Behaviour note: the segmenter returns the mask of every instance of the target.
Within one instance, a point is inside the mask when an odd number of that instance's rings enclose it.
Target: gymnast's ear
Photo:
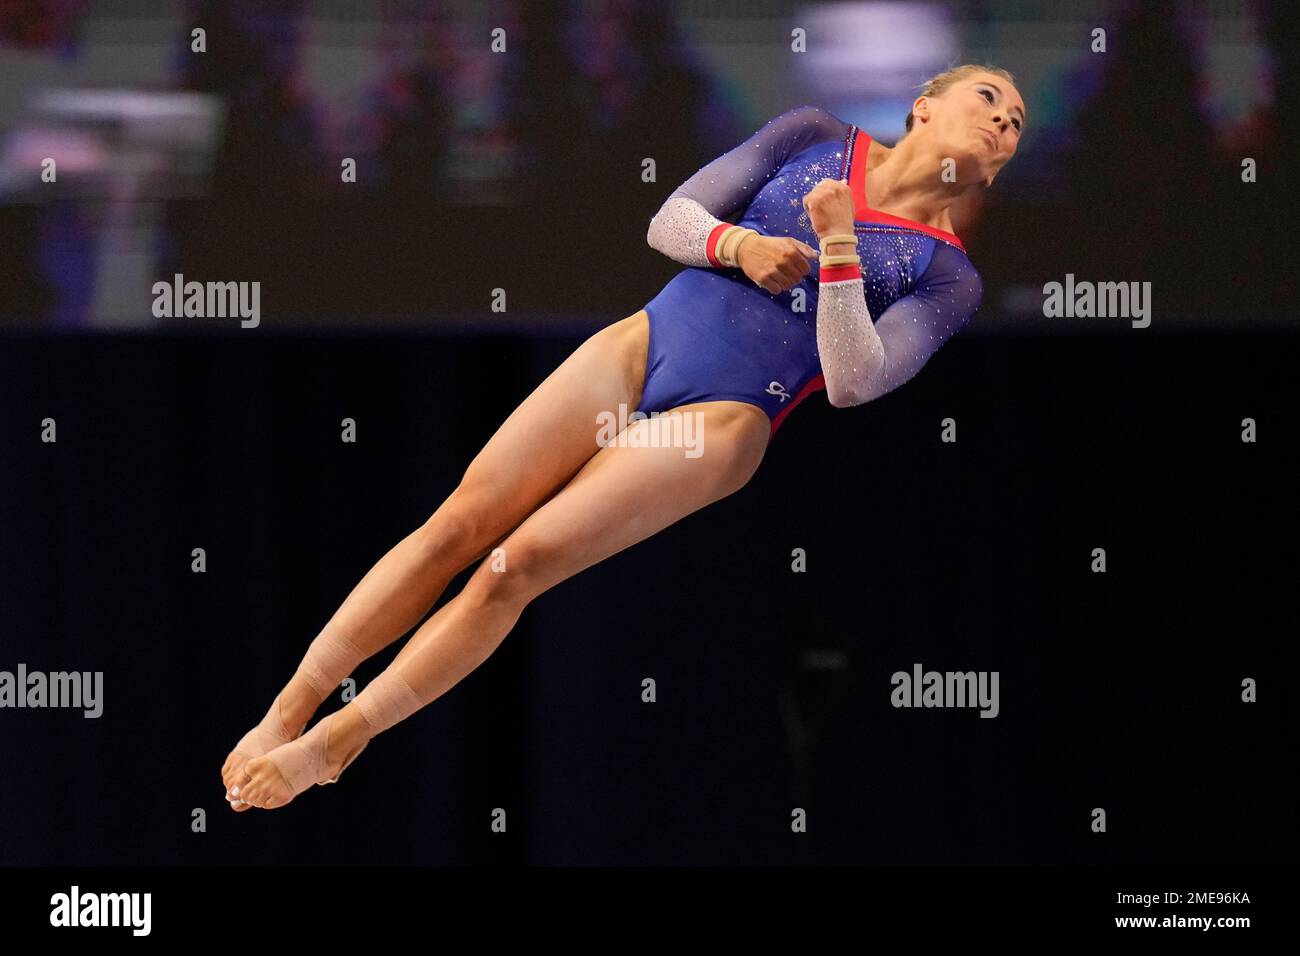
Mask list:
[[[914,117],[928,122],[929,116],[929,102],[927,97],[923,94],[914,100],[911,111]]]

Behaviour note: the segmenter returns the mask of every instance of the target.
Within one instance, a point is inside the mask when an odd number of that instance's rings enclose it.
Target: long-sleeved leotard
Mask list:
[[[728,399],[758,404],[770,417],[774,434],[789,411],[813,391],[826,389],[831,403],[842,407],[868,401],[905,383],[978,310],[983,285],[956,235],[870,208],[865,169],[870,136],[817,107],[803,106],[776,117],[738,147],[709,163],[674,191],[652,220],[646,237],[651,246],[687,266],[645,307],[650,317],[650,346],[640,412],[658,411],[692,402]],[[714,245],[738,212],[737,223],[769,236],[791,236],[816,248],[818,242],[802,204],[802,197],[823,177],[847,181],[852,191],[861,275],[835,267],[822,276],[816,262],[808,276],[789,291],[774,295],[755,285],[740,269],[724,267],[716,258]]]

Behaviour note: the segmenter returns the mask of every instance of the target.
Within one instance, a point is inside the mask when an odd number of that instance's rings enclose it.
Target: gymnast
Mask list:
[[[469,465],[458,486],[425,522],[387,552],[362,578],[314,640],[261,721],[236,744],[220,770],[228,801],[235,811],[281,808],[314,784],[334,783],[370,740],[450,690],[498,647],[529,603],[549,588],[743,487],[756,471],[771,438],[795,407],[818,390],[838,409],[868,402],[904,384],[978,310],[983,284],[954,231],[948,209],[970,190],[987,188],[1017,148],[1026,113],[1011,73],[968,63],[932,77],[910,107],[904,136],[891,148],[815,105],[790,109],[693,175],[670,195],[648,225],[648,245],[685,266],[643,309],[592,334],[513,411]],[[302,732],[319,706],[359,664],[417,625],[456,573],[481,560],[462,590],[420,625],[387,668],[346,705]],[[688,413],[708,437],[699,455],[648,437],[649,430]],[[616,442],[597,435],[611,414],[627,422]]]

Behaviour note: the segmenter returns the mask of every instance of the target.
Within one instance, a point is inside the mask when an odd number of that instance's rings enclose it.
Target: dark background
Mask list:
[[[1296,826],[1283,768],[1291,762],[1295,551],[1293,338],[1261,334],[1245,338],[1095,336],[1030,343],[973,339],[948,345],[915,382],[867,407],[842,411],[811,399],[788,419],[750,486],[540,596],[492,658],[442,698],[374,742],[337,785],[315,788],[281,811],[231,814],[217,772],[228,748],[260,715],[315,633],[366,569],[452,489],[472,453],[573,343],[567,338],[435,343],[397,338],[140,338],[10,342],[0,365],[6,459],[3,494],[6,668],[104,670],[105,714],[7,709],[0,741],[4,863],[342,862],[751,863],[792,862],[1245,863],[1293,860]],[[999,670],[1001,711],[892,709],[890,675],[919,661],[928,669]],[[41,446],[30,434],[45,414],[59,420],[59,443]],[[789,833],[791,807],[808,808],[809,834]],[[390,648],[357,670],[361,686],[396,652]],[[337,421],[356,417],[360,442],[339,443]],[[939,443],[940,419],[957,418],[958,443]],[[509,835],[490,834],[489,813],[507,809]],[[188,571],[193,546],[207,548],[208,573]],[[1239,701],[1241,678],[1258,680],[1259,703]],[[193,807],[210,814],[208,834],[188,831]],[[1107,808],[1109,832],[1089,832],[1094,806]],[[1107,573],[1090,573],[1091,548],[1107,548]],[[1258,443],[1238,440],[1245,416],[1259,421]],[[644,676],[657,680],[658,703],[639,702]],[[792,548],[808,550],[807,573],[790,572]]]
[[[451,692],[373,743],[338,785],[314,788],[283,811],[230,813],[218,777],[224,754],[261,714],[326,619],[375,560],[435,510],[500,421],[591,331],[640,308],[679,267],[644,247],[645,223],[676,183],[807,92],[758,108],[725,94],[703,64],[676,86],[663,77],[666,21],[645,5],[520,5],[526,43],[499,103],[507,176],[469,196],[431,161],[440,97],[413,79],[392,96],[416,121],[372,134],[385,177],[349,193],[295,124],[295,86],[276,67],[303,10],[287,4],[237,24],[240,36],[277,38],[175,73],[182,88],[220,92],[230,112],[201,196],[165,199],[159,235],[161,274],[263,281],[263,327],[152,325],[145,300],[135,330],[100,331],[83,289],[96,261],[77,242],[88,194],[2,206],[4,334],[0,354],[0,669],[105,671],[105,715],[92,721],[71,710],[0,710],[0,864],[338,863],[755,864],[768,863],[1288,863],[1296,857],[1293,791],[1284,787],[1293,747],[1295,508],[1294,274],[1282,218],[1282,157],[1294,155],[1295,43],[1276,3],[1186,7],[1139,3],[1103,5],[1115,50],[1055,119],[1042,87],[1021,82],[1031,116],[1046,119],[964,238],[990,289],[979,318],[903,389],[861,409],[837,410],[815,395],[789,417],[750,486],[540,596],[498,651]],[[1211,122],[1194,107],[1206,78],[1186,39],[1221,28],[1271,51],[1265,107]],[[1095,280],[1154,282],[1152,328],[1112,320],[1061,324],[1016,308],[1017,293],[1072,274]],[[639,23],[636,87],[607,95],[563,54],[564,21],[620,17]],[[1000,671],[1001,712],[893,709],[889,675],[918,661],[927,669]],[[54,2],[35,20],[2,6],[6,50],[67,50],[94,11]],[[993,44],[995,21],[1035,5],[949,4],[968,60],[1034,64],[1034,49]],[[799,8],[758,7],[713,24],[743,37],[767,21],[784,36]],[[1062,15],[1059,51],[1086,49],[1087,22]],[[630,175],[649,144],[660,165],[657,185]],[[510,313],[486,311],[507,265]],[[395,644],[354,674],[362,687],[396,652]],[[271,153],[278,178],[249,172],[247,156]],[[1259,158],[1260,182],[1240,183],[1240,156]],[[808,809],[809,833],[789,832],[794,806]],[[358,443],[339,442],[341,418],[358,420]],[[191,548],[207,549],[208,573],[190,573]],[[1240,702],[1242,678],[1259,681],[1259,703]],[[490,833],[492,808],[509,812],[509,833]],[[1091,808],[1107,809],[1108,833],[1090,832]],[[38,440],[44,417],[58,420],[58,443]],[[1093,547],[1107,548],[1108,572],[1089,571]],[[657,680],[658,703],[640,703],[642,678]],[[791,573],[791,549],[807,549],[808,572]],[[940,419],[952,416],[959,442],[940,442]],[[1244,417],[1258,421],[1257,443],[1239,440]],[[207,833],[190,832],[195,807],[208,813]],[[220,23],[200,4],[185,14]]]

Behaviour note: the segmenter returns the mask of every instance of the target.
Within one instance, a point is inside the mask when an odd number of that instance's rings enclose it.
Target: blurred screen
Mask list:
[[[1011,326],[1040,312],[1043,284],[1071,273],[1155,281],[1165,307],[1189,323],[1290,321],[1286,280],[1243,289],[1233,280],[1243,260],[1275,277],[1291,272],[1256,225],[1275,208],[1264,183],[1242,187],[1241,161],[1278,165],[1286,135],[1277,112],[1277,56],[1292,56],[1279,25],[1285,5],[1249,2],[1060,4],[1043,2],[658,3],[611,0],[354,4],[342,2],[101,3],[0,3],[0,219],[8,261],[0,288],[0,322],[14,328],[167,328],[223,324],[223,319],[157,315],[154,287],[179,275],[207,281],[259,281],[266,321],[285,327],[491,326],[514,322],[536,327],[583,315],[598,323],[636,310],[676,269],[645,246],[645,224],[675,185],[787,108],[812,102],[892,143],[924,79],[958,62],[991,63],[1014,72],[1029,114],[1021,149],[986,201],[952,210],[988,286],[984,327]],[[1187,234],[1183,207],[1213,208],[1213,227]],[[491,290],[509,284],[510,314],[488,309]],[[656,159],[656,181],[641,178],[646,156]],[[612,284],[593,263],[613,264],[620,278]]]

